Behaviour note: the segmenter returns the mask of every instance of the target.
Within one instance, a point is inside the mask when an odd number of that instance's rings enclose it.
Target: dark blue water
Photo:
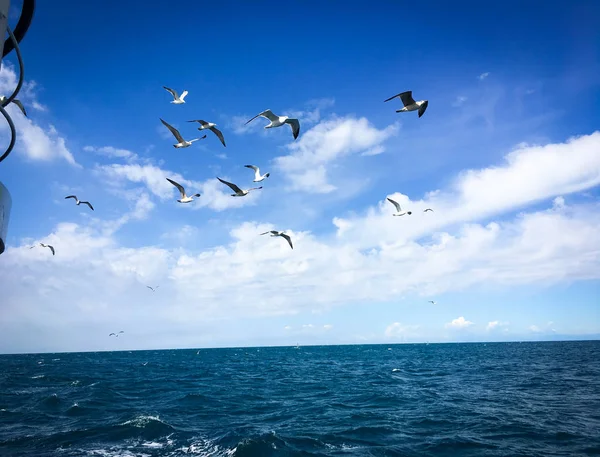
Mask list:
[[[237,349],[151,351],[0,356],[0,455],[15,456],[371,456],[555,456],[600,455],[600,342],[579,342],[458,344]]]

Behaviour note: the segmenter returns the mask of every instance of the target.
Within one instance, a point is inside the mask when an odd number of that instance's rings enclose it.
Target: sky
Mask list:
[[[38,2],[31,28],[22,42],[26,82],[19,96],[29,113],[26,119],[13,104],[8,108],[19,132],[16,149],[0,166],[0,177],[13,199],[6,251],[0,257],[0,353],[323,344],[558,340],[600,338],[600,28],[599,2],[431,2],[406,5],[389,1],[368,9],[358,2],[339,3],[310,1],[281,3],[269,10],[250,2],[178,2],[167,12],[162,1],[140,7],[137,2]],[[202,135],[188,119],[203,119],[217,124],[226,138],[225,148],[213,133],[185,149],[173,149],[175,140],[158,118],[177,126],[187,140]],[[295,141],[288,126],[265,130],[266,119],[244,122],[265,109],[300,119],[301,133]],[[249,164],[271,173],[261,189],[236,199],[217,176],[246,188],[255,186]],[[417,100],[430,100],[426,114],[396,113],[401,101],[382,101],[408,89]],[[8,95],[16,85],[18,68],[14,52],[1,63],[0,94]],[[202,196],[183,205],[168,177]],[[283,230],[293,238],[293,251],[283,239],[258,235],[268,230]],[[189,93],[183,105],[174,105],[164,86]],[[413,214],[395,218],[387,197]],[[72,194],[93,204],[95,211],[63,197]],[[0,121],[0,141],[8,143],[8,126]],[[57,254],[38,246],[39,242],[54,245]],[[107,335],[124,330],[118,339]]]

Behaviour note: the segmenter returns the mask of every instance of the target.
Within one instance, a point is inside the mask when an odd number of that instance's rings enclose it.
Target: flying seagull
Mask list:
[[[41,247],[46,247],[50,249],[52,253],[52,255],[55,255],[55,250],[53,246],[47,244],[41,243],[40,244]]]
[[[428,208],[424,210],[424,212],[428,212],[429,211],[433,212],[434,211],[430,208]]]
[[[264,129],[279,127],[285,124],[289,124],[291,126],[294,139],[297,139],[300,129],[299,119],[291,119],[286,116],[278,116],[273,113],[270,109],[268,109],[258,114],[245,123],[247,124],[258,117],[261,116],[269,120],[270,120],[270,124],[266,125]]]
[[[27,114],[23,104],[22,103],[19,99],[13,99],[12,102],[13,103],[19,107],[24,116],[27,116]],[[0,96],[0,103],[3,104],[7,99],[8,98],[4,96]]]
[[[187,90],[184,90],[180,97],[176,91],[165,86],[162,87],[169,92],[170,92],[174,99],[174,100],[169,103],[176,104],[181,104],[185,103],[184,98],[187,96],[188,92]]]
[[[178,142],[177,144],[173,145],[176,148],[185,148],[190,146],[194,142],[206,138],[206,135],[200,138],[197,138],[187,141],[182,137],[178,130],[166,122],[161,118],[160,119],[161,121],[171,132],[174,135]]]
[[[109,336],[113,336],[117,337],[120,335],[118,334],[123,334],[124,332],[125,331],[120,331],[117,333],[110,333]]]
[[[181,198],[177,200],[178,202],[183,203],[188,203],[192,201],[194,197],[199,197],[202,195],[199,193],[197,193],[189,197],[186,194],[184,187],[178,183],[174,181],[169,178],[166,178],[167,180],[168,181],[178,189],[181,195]]]
[[[436,303],[437,302],[431,300],[428,302],[435,305]]]
[[[74,195],[70,195],[65,197],[65,199],[73,198],[76,202],[76,205],[85,204],[92,210],[95,210],[89,201],[81,201]]]
[[[254,169],[255,175],[253,182],[260,182],[269,177],[271,173],[266,173],[263,175],[260,174],[260,170],[259,167],[252,165],[245,165],[246,168]]]
[[[154,291],[160,287],[158,285],[154,287],[154,288],[150,286],[145,286],[148,288],[154,292],[156,292]]]
[[[218,129],[216,128],[216,124],[214,123],[207,122],[203,120],[191,120],[187,122],[198,122],[201,126],[197,129],[201,131],[207,129],[211,130],[219,139],[225,148],[226,146],[225,141],[222,132]]]
[[[388,197],[387,200],[395,206],[397,212],[392,215],[395,216],[402,216],[407,214],[410,215],[413,213],[410,211],[402,211],[402,210],[400,206],[397,202],[393,200]]]
[[[281,231],[272,230],[260,234],[260,235],[271,234],[270,237],[275,237],[279,236],[287,240],[287,241],[292,249],[293,249],[293,245],[290,236]]]
[[[418,110],[418,117],[420,118],[425,112],[428,106],[428,100],[415,101],[412,96],[412,91],[406,91],[391,97],[384,101],[385,102],[389,101],[397,97],[400,98],[404,106],[401,110],[396,110],[397,113],[402,112],[414,111]]]
[[[245,190],[240,189],[237,185],[234,184],[221,179],[221,178],[217,177],[218,180],[232,189],[235,193],[230,195],[236,197],[242,197],[248,194],[251,190],[255,190],[262,189],[262,186]]]

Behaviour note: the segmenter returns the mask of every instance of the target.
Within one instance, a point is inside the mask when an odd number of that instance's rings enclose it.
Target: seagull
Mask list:
[[[181,195],[181,199],[176,200],[181,203],[188,203],[192,201],[194,197],[199,197],[202,195],[199,193],[197,193],[189,197],[186,194],[184,187],[182,186],[178,183],[168,178],[165,178],[178,189]]]
[[[162,87],[171,93],[171,94],[174,98],[175,99],[169,103],[176,104],[181,104],[185,103],[184,98],[187,96],[188,92],[187,90],[184,90],[180,97],[176,91],[165,86]]]
[[[217,177],[217,178],[221,183],[225,184],[231,188],[235,193],[230,195],[236,197],[242,197],[248,194],[251,190],[255,190],[262,189],[262,186],[245,190],[240,189],[237,185],[234,184],[221,179],[221,178]]]
[[[226,146],[225,141],[222,132],[218,129],[216,128],[216,124],[214,123],[207,122],[203,120],[191,120],[187,122],[196,122],[200,123],[200,127],[197,129],[201,131],[207,129],[211,130],[219,139],[225,148]]]
[[[161,118],[160,119],[161,121],[171,132],[174,135],[178,142],[177,144],[173,145],[176,148],[185,148],[190,146],[194,142],[206,138],[206,135],[200,138],[197,138],[187,141],[182,137],[178,130],[166,122]]]
[[[396,110],[397,113],[401,112],[405,112],[418,110],[418,117],[420,118],[425,112],[428,106],[428,100],[415,101],[412,96],[412,91],[406,91],[399,94],[393,96],[384,101],[385,102],[389,101],[397,97],[400,98],[404,106],[401,110]]]
[[[247,168],[253,169],[255,173],[255,177],[253,181],[254,182],[260,182],[269,177],[271,173],[266,173],[263,175],[260,174],[260,170],[259,167],[252,165],[245,165],[246,169]]]
[[[255,116],[245,123],[247,124],[258,117],[261,116],[271,121],[270,124],[266,125],[264,129],[270,128],[279,127],[285,124],[289,124],[291,126],[294,139],[297,139],[300,129],[299,119],[291,119],[286,116],[278,116],[273,113],[269,108]]]
[[[436,303],[437,302],[431,300],[428,302],[435,305]]]
[[[272,230],[260,234],[260,235],[271,234],[271,237],[275,237],[279,236],[287,240],[287,241],[292,249],[293,249],[293,245],[290,236],[281,231]]]
[[[428,208],[424,210],[424,212],[428,212],[429,211],[433,212],[434,211],[430,208]]]
[[[52,255],[55,255],[55,250],[53,246],[47,244],[41,243],[40,244],[41,247],[46,247],[50,249],[52,253]]]
[[[95,210],[89,201],[81,201],[74,195],[70,195],[65,197],[65,199],[67,199],[71,198],[75,199],[77,205],[84,204],[88,205],[91,210]]]
[[[158,285],[154,287],[154,288],[150,286],[145,286],[148,288],[154,292],[155,292],[155,288],[156,290],[159,286]]]
[[[402,216],[406,214],[410,215],[413,213],[410,211],[402,211],[402,210],[400,206],[397,202],[393,200],[388,197],[387,200],[394,205],[397,211],[393,216]]]
[[[13,99],[12,102],[13,103],[18,106],[21,111],[23,114],[23,115],[27,117],[27,114],[23,104],[22,103],[19,99]],[[7,99],[8,98],[4,96],[0,96],[0,103],[3,104]]]
[[[120,331],[117,333],[110,333],[109,336],[113,336],[118,337],[120,333],[121,334],[125,332],[124,331]]]

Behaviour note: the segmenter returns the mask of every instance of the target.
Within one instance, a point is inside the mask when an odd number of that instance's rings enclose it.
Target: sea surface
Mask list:
[[[600,455],[600,341],[578,342],[372,345],[312,347],[247,348],[13,355],[0,356],[0,456],[232,456],[577,456]]]

